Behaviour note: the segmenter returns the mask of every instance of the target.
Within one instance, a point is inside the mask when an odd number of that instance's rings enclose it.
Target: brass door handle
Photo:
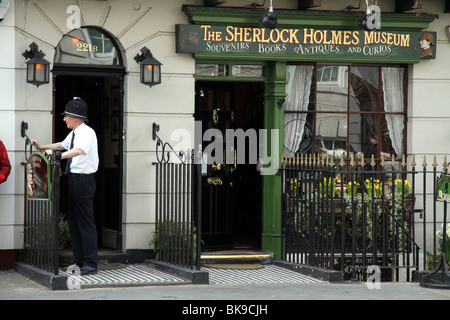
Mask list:
[[[230,172],[232,173],[236,170],[237,166],[237,152],[238,151],[234,150],[234,165],[231,169],[230,167]]]
[[[222,167],[221,164],[218,164],[214,163],[210,166],[212,166],[212,169],[216,171],[220,171]]]
[[[207,179],[207,183],[213,185],[217,186],[221,186],[223,183],[220,177],[210,177]]]

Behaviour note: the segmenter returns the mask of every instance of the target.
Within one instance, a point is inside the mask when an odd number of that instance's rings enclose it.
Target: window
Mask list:
[[[365,158],[370,158],[373,154],[376,159],[382,154],[389,157],[393,154],[397,157],[401,157],[405,152],[405,123],[406,119],[405,90],[405,82],[406,74],[405,67],[391,66],[325,65],[287,65],[287,95],[285,109],[285,129],[284,154],[289,157],[296,153],[324,153],[336,156],[343,154],[347,158],[351,153],[358,157],[364,154]]]
[[[63,37],[56,48],[55,55],[55,63],[76,64],[112,65],[119,65],[121,64],[118,50],[116,48],[114,42],[109,35],[96,28],[84,27],[83,28],[75,29],[71,31]]]

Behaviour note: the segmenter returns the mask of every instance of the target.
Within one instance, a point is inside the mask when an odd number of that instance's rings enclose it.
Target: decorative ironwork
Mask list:
[[[170,152],[172,151],[183,164],[184,164],[188,161],[187,154],[184,152],[179,151],[178,154],[168,142],[163,142],[157,134],[158,131],[159,133],[160,127],[157,123],[153,123],[152,130],[152,137],[153,141],[157,140],[156,147],[156,153],[157,161],[160,163],[168,163],[170,159]],[[166,152],[166,150],[167,146],[170,150]],[[162,148],[162,150],[159,149]]]

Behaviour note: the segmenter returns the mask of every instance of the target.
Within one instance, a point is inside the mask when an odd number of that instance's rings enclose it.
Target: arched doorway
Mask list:
[[[123,86],[125,70],[121,52],[123,51],[115,38],[103,29],[96,27],[83,27],[71,31],[63,37],[56,48],[54,61],[53,76],[53,141],[62,141],[69,131],[66,126],[61,115],[65,108],[66,103],[74,97],[80,97],[88,103],[88,125],[94,129],[97,133],[100,164],[96,175],[97,189],[95,199],[95,217],[97,225],[99,248],[122,250],[122,201],[123,169]],[[61,184],[61,213],[66,213],[66,199],[65,180]]]

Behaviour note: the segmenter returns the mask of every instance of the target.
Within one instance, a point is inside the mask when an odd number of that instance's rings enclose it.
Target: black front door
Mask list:
[[[204,250],[225,249],[240,247],[259,248],[260,244],[262,211],[261,207],[262,197],[261,186],[263,182],[255,164],[249,164],[248,153],[248,142],[244,150],[238,150],[237,140],[227,141],[226,131],[239,129],[256,131],[263,126],[263,96],[264,88],[262,83],[212,82],[196,82],[196,108],[195,117],[198,126],[201,121],[202,133],[203,162],[202,171],[202,239]],[[237,164],[238,152],[243,152],[247,155],[246,163]]]

